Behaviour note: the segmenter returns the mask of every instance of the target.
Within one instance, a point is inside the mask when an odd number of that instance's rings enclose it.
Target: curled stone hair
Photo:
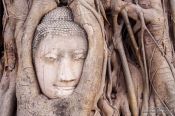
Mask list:
[[[34,54],[36,49],[40,41],[47,36],[48,33],[52,35],[65,36],[69,36],[71,37],[73,35],[80,36],[84,38],[86,38],[86,34],[83,28],[82,28],[77,24],[73,21],[73,17],[72,13],[70,9],[66,7],[57,7],[57,8],[53,10],[44,16],[44,17],[41,22],[37,27],[36,31],[35,32],[33,43],[32,46]]]

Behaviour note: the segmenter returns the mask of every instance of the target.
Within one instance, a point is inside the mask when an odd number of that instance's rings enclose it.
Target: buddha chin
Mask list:
[[[55,92],[56,95],[54,96],[59,96],[61,98],[65,98],[72,94],[75,88],[76,87],[58,87],[54,88],[56,89],[56,94]]]

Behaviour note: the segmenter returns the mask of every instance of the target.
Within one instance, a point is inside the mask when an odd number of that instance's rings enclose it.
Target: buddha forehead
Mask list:
[[[77,52],[79,51],[82,52],[84,51],[85,53],[87,50],[87,42],[86,38],[84,38],[80,36],[75,35],[71,36],[62,36],[50,34],[49,34],[39,43],[38,48],[38,53],[42,54],[49,53],[68,52],[71,53],[78,51]]]

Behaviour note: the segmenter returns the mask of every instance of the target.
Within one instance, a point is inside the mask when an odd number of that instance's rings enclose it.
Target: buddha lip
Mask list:
[[[75,88],[76,87],[63,87],[57,86],[56,89],[65,90],[71,90]]]

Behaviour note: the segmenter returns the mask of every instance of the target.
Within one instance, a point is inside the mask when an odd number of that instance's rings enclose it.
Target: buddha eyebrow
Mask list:
[[[43,54],[43,56],[47,55],[53,52],[51,51],[47,51],[46,53],[46,50]]]
[[[43,55],[46,55],[54,53],[54,50],[57,50],[53,48],[54,49],[49,50],[51,49],[47,50],[49,49],[46,50],[45,48],[45,53],[44,51]]]
[[[78,50],[80,49],[78,49],[73,51],[75,53],[84,53],[88,51],[84,49],[82,49]]]
[[[60,56],[58,57],[63,56],[63,54],[64,54],[62,50],[56,50],[56,52],[52,50],[50,50],[46,52],[41,56],[47,56],[48,55],[57,57]]]
[[[42,56],[45,56],[54,54],[54,52],[52,51],[46,51],[48,52],[44,52]]]

